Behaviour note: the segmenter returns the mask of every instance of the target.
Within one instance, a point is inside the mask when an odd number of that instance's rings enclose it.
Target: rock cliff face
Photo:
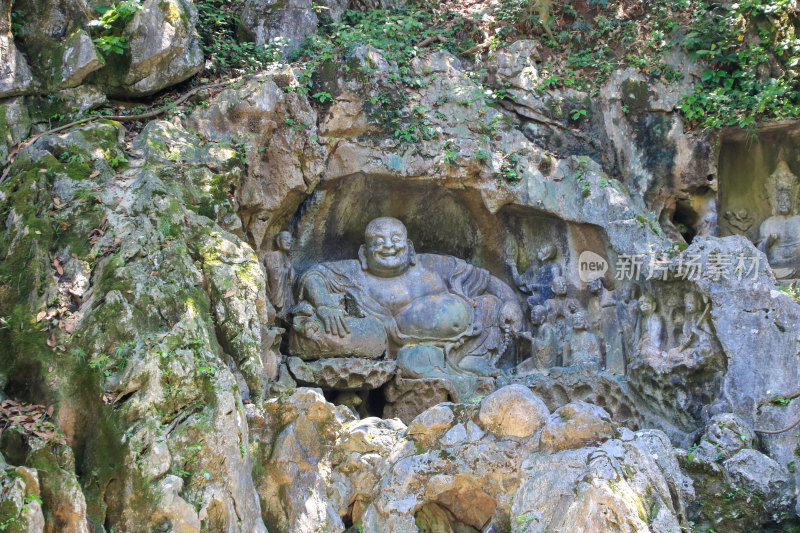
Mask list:
[[[767,194],[745,207],[746,177],[734,165],[747,147],[739,133],[692,131],[678,108],[705,70],[677,48],[668,58],[674,82],[630,67],[613,70],[594,90],[547,86],[542,80],[553,59],[540,38],[508,39],[486,54],[455,53],[424,44],[399,57],[390,47],[353,41],[344,55],[301,43],[323,26],[348,19],[345,10],[403,9],[404,2],[244,2],[238,9],[240,49],[267,44],[275,55],[270,66],[197,87],[224,53],[204,40],[213,2],[174,1],[117,3],[118,18],[95,16],[95,4],[29,0],[0,4],[0,202],[0,529],[15,531],[473,532],[790,530],[797,525],[797,429],[787,429],[798,417],[800,307],[769,269],[770,245],[753,246],[771,205]],[[361,257],[366,224],[379,216],[401,219],[417,253],[454,256],[475,267],[484,285],[503,284],[524,316],[507,316],[479,371],[441,361],[438,375],[404,375],[402,356],[298,358],[288,336],[300,319],[317,316],[299,279],[315,264]],[[77,113],[108,104],[108,99],[147,97],[191,78],[176,106],[141,117],[97,115],[57,129],[48,106],[55,102]],[[794,123],[766,127],[752,179],[765,183],[780,159],[798,173]],[[276,300],[265,255],[282,251],[275,235],[287,228],[294,238],[283,270],[292,305]],[[311,59],[285,65],[307,46],[326,57],[309,76]],[[369,316],[347,296],[337,303],[350,319]],[[559,268],[543,286],[540,275],[550,260]],[[563,278],[566,294],[554,296],[553,278]],[[447,358],[464,344],[463,339],[440,350]],[[554,245],[554,256],[536,258],[545,243]],[[103,47],[125,43],[117,53]]]

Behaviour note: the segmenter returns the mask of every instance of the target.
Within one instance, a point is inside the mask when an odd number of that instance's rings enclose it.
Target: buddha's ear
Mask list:
[[[417,261],[415,249],[413,243],[410,239],[407,239],[408,246],[409,250],[409,260],[410,264],[415,265]]]
[[[367,261],[366,256],[365,245],[362,244],[359,248],[358,255],[362,270],[367,271],[368,269]]]

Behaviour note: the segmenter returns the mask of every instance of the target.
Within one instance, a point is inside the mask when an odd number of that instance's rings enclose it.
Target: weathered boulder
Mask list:
[[[186,0],[146,0],[123,30],[123,34],[129,46],[130,62],[119,65],[117,60],[92,76],[91,81],[101,86],[108,94],[130,96],[146,96],[185,80],[198,72],[203,66],[203,56],[195,28],[198,18],[196,6]]]
[[[197,533],[201,531],[202,523],[195,509],[179,495],[183,488],[184,482],[180,477],[173,475],[168,475],[159,481],[159,493],[163,495],[152,518],[153,524],[162,524],[166,522],[176,533]]]
[[[491,394],[482,400],[478,420],[483,428],[499,436],[510,436],[522,438],[529,437],[547,423],[549,412],[543,402],[527,387],[520,385],[510,385]]]
[[[739,417],[731,413],[724,413],[713,416],[706,428],[706,431],[694,452],[695,455],[709,462],[719,462],[730,458],[742,449],[755,447],[755,436],[751,428]]]
[[[100,107],[107,103],[108,100],[104,92],[98,87],[94,85],[82,84],[73,88],[62,89],[55,93],[57,97],[63,100],[65,107],[78,112],[82,112]]]
[[[384,417],[398,418],[408,424],[418,415],[432,406],[445,402],[458,400],[458,396],[452,384],[447,380],[434,378],[416,379],[405,379],[396,374],[394,379],[388,382],[384,392],[387,403],[384,409]]]
[[[790,482],[787,470],[767,456],[753,449],[743,449],[728,460],[724,461],[723,465],[731,479],[742,488],[750,493],[754,493],[763,498],[765,506],[775,512],[788,507],[790,500],[786,494],[786,489]]]
[[[249,214],[242,217],[242,223],[258,247],[266,245],[269,238],[267,234],[273,216],[284,216],[288,213],[287,206],[297,206],[319,182],[325,151],[316,136],[316,115],[308,100],[293,92],[284,91],[281,87],[296,83],[292,73],[281,72],[279,76],[257,76],[239,85],[222,91],[211,105],[194,111],[185,121],[186,127],[197,131],[207,138],[242,142],[249,172],[235,192],[238,210]]]
[[[522,482],[513,500],[511,530],[516,533],[527,533],[553,531],[652,531],[662,533],[677,531],[686,526],[682,505],[684,495],[692,483],[681,473],[666,436],[660,432],[640,432],[621,439],[610,440],[598,447],[562,451],[552,455],[531,454],[522,465]]]
[[[265,521],[270,524],[270,530],[280,532],[303,531],[340,532],[344,530],[342,521],[327,492],[333,444],[342,432],[344,424],[355,422],[355,416],[348,408],[329,404],[318,389],[300,388],[287,398],[270,400],[263,405],[263,411],[253,406],[248,406],[248,419],[253,436],[256,460],[261,463],[255,482],[262,505]]]
[[[383,420],[371,417],[344,426],[342,433],[336,442],[331,461],[332,466],[331,479],[327,494],[332,503],[342,517],[349,517],[352,522],[358,522],[369,503],[374,497],[379,483],[394,461],[413,452],[413,444],[402,437],[406,426],[396,419]]]
[[[0,54],[4,59],[0,65],[0,98],[4,98],[29,93],[33,87],[33,76],[26,60],[14,44],[13,36],[9,33],[0,33]]]
[[[5,165],[11,148],[25,138],[30,131],[31,125],[31,120],[29,112],[23,98],[14,98],[3,101],[0,105],[0,139],[0,165]]]
[[[31,468],[35,468],[39,475],[45,520],[47,525],[46,531],[55,531],[67,533],[88,533],[90,529],[87,519],[87,510],[85,498],[81,487],[75,474],[75,465],[72,451],[69,447],[62,445],[52,446],[40,439],[31,443],[35,447],[29,452],[26,462]]]
[[[45,530],[45,521],[43,516],[39,482],[37,472],[22,466],[16,467],[7,464],[0,454],[0,506],[0,514],[4,526],[10,527],[12,531],[24,533],[39,533]]]
[[[687,473],[693,477],[697,497],[689,508],[689,516],[695,523],[734,532],[744,532],[759,528],[768,522],[782,523],[788,519],[792,501],[787,489],[791,484],[789,472],[776,461],[753,449],[755,441],[752,431],[740,417],[730,413],[723,413],[713,417],[699,443],[690,447],[688,451],[678,450],[677,455]]]
[[[239,16],[241,23],[240,31],[245,39],[253,41],[258,45],[273,43],[278,44],[285,55],[300,47],[305,37],[316,33],[318,20],[311,0],[290,0],[286,2],[281,2],[274,0],[247,0],[242,4]]]
[[[51,2],[32,0],[22,0],[14,3],[15,14],[26,22],[18,27],[15,37],[31,68],[36,89],[45,91],[54,89],[75,87],[81,83],[87,75],[103,66],[104,61],[97,51],[88,30],[88,22],[91,9],[84,0],[67,0],[63,2]]]
[[[557,451],[578,448],[591,444],[598,444],[612,437],[614,426],[609,414],[601,407],[584,402],[578,401],[566,405],[558,409],[551,415],[541,435],[541,444],[550,450]]]
[[[422,446],[430,446],[455,423],[455,417],[450,406],[452,404],[442,403],[426,410],[413,419],[409,425],[407,431],[407,435]]]
[[[63,55],[61,63],[60,80],[59,86],[65,88],[72,88],[78,86],[88,74],[102,67],[105,63],[97,52],[92,39],[87,32],[79,29],[70,35],[63,44]]]

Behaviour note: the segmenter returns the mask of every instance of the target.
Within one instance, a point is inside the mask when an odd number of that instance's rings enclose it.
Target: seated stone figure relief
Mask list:
[[[777,279],[790,279],[800,276],[800,215],[795,214],[797,198],[798,179],[791,171],[785,161],[780,161],[772,175],[767,180],[767,189],[773,214],[760,224],[757,247],[766,254],[769,263]]]
[[[522,313],[514,293],[510,287],[484,270],[452,256],[433,254],[416,254],[402,221],[385,217],[372,220],[365,229],[365,241],[358,253],[359,259],[321,263],[312,267],[299,278],[297,288],[299,305],[295,306],[289,352],[307,360],[331,357],[395,358],[401,376],[409,378],[438,377],[457,381],[456,376],[484,376],[496,373],[493,364],[507,346],[509,333],[521,330]]]
[[[554,278],[562,275],[561,265],[555,262],[558,254],[558,249],[553,243],[546,243],[540,247],[537,253],[539,264],[529,267],[524,273],[520,274],[515,262],[510,259],[506,259],[506,264],[510,268],[514,282],[522,293],[531,295],[528,300],[531,307],[542,304],[549,299],[553,298],[552,282]]]

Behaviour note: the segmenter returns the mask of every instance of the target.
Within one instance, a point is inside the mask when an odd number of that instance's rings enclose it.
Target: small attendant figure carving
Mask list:
[[[572,330],[568,336],[564,349],[563,360],[563,366],[593,365],[599,368],[602,366],[602,357],[600,341],[597,335],[587,330],[587,325],[585,316],[583,311],[578,311],[572,314]]]
[[[530,357],[517,366],[517,373],[528,373],[537,370],[543,370],[559,365],[558,336],[556,329],[549,321],[547,311],[544,306],[536,306],[531,309],[530,318],[536,330],[535,334],[523,332],[518,335],[529,340],[531,344]]]
[[[520,274],[514,261],[509,259],[505,262],[511,270],[513,280],[521,292],[532,295],[527,299],[532,307],[543,303],[553,297],[552,284],[554,278],[562,275],[561,266],[555,262],[559,250],[553,243],[546,243],[540,247],[537,253],[539,265],[528,268],[524,273]]]
[[[575,299],[567,296],[567,280],[562,276],[557,276],[553,279],[551,287],[553,292],[553,298],[547,300],[544,305],[547,312],[548,320],[555,328],[558,335],[559,347],[559,352],[563,351],[568,331],[570,318],[572,314],[581,309],[580,303]],[[528,302],[531,307],[535,306],[529,298]]]
[[[637,350],[639,358],[646,358],[663,359],[665,355],[663,347],[664,343],[664,322],[660,315],[656,314],[657,306],[655,299],[651,296],[645,293],[639,300],[639,308],[642,315],[640,319],[639,340]]]
[[[628,283],[621,288],[621,293],[616,305],[617,318],[621,327],[622,334],[623,354],[626,361],[630,362],[636,351],[636,346],[638,342],[637,331],[639,327],[639,317],[640,319],[639,305],[637,293],[638,289],[636,285],[632,283]]]
[[[792,173],[785,161],[780,161],[772,175],[767,180],[767,188],[773,212],[772,216],[763,221],[760,226],[757,247],[766,254],[769,263],[777,279],[790,279],[800,276],[800,216],[794,214],[798,181],[797,177]]]
[[[602,277],[589,281],[588,288],[593,296],[589,305],[590,314],[594,330],[600,337],[605,349],[605,365],[607,370],[616,374],[625,374],[625,361],[623,343],[623,332],[617,311],[617,291],[609,291],[603,285]]]
[[[295,280],[295,272],[289,256],[294,240],[291,234],[287,231],[282,231],[276,235],[274,242],[276,249],[267,253],[264,258],[264,264],[267,275],[267,294],[270,301],[275,308],[278,317],[284,320],[294,304],[293,299],[292,287]]]
[[[721,349],[708,319],[710,305],[701,310],[701,302],[697,293],[689,292],[684,296],[684,321],[679,345],[670,352],[670,357],[687,359],[696,356],[706,356],[717,352]]]

